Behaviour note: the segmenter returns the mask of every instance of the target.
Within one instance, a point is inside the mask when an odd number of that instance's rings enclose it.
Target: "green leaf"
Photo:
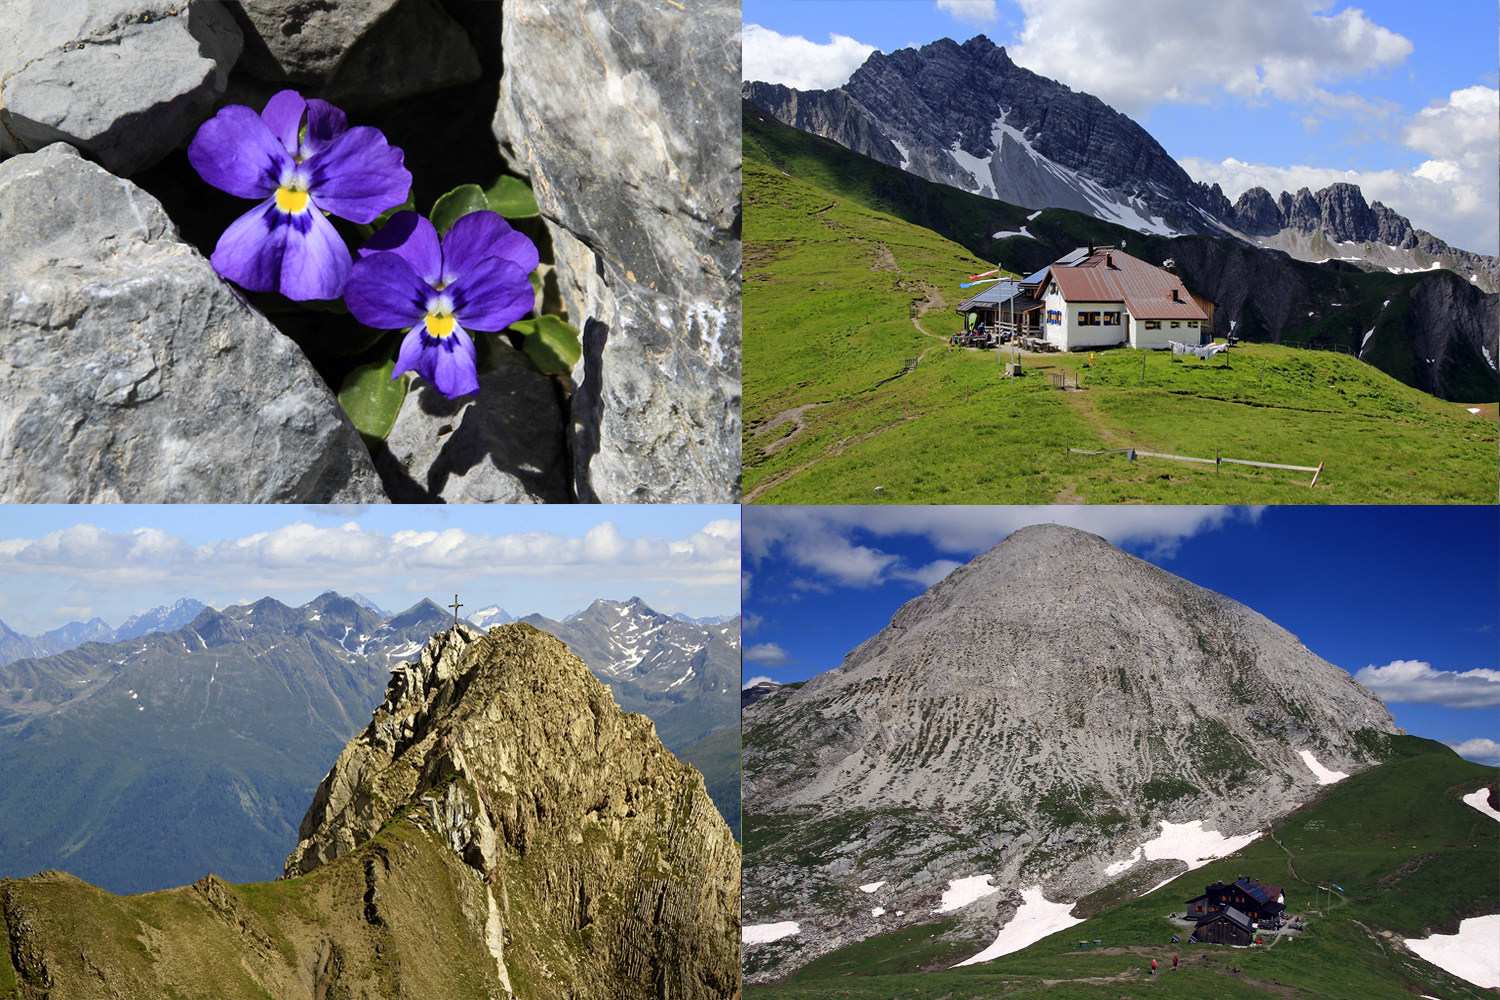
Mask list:
[[[531,188],[521,179],[503,174],[486,193],[489,208],[507,219],[533,217],[540,214]]]
[[[489,206],[485,193],[477,184],[466,184],[455,188],[437,199],[430,214],[430,218],[439,235],[445,234],[459,218],[476,211],[487,210]]]
[[[540,370],[547,373],[564,374],[570,372],[581,356],[581,345],[578,331],[554,315],[545,315],[538,318],[514,322],[508,329],[522,335],[522,350],[530,357]]]
[[[392,380],[395,362],[393,357],[356,367],[346,376],[338,394],[338,401],[358,431],[368,440],[382,441],[390,433],[407,391],[409,378],[405,376]]]

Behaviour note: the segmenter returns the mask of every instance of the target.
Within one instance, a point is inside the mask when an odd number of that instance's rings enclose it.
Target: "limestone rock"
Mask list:
[[[479,394],[450,401],[422,380],[417,382],[407,396],[384,447],[375,449],[375,463],[394,502],[540,503],[569,501],[567,457],[562,418],[552,380],[535,369],[523,354],[499,342],[493,346],[491,367],[481,372]]]
[[[639,0],[569,1],[553,4],[507,3],[504,20],[505,69],[494,129],[512,165],[529,173],[539,206],[551,225],[563,301],[584,338],[584,355],[576,368],[572,434],[575,486],[580,500],[608,502],[718,502],[738,500],[740,463],[739,128],[732,90],[739,75],[739,10],[736,4],[714,0],[667,5]]]
[[[1160,823],[1192,824],[1228,837],[1252,833],[1315,796],[1320,783],[1301,753],[1328,769],[1352,773],[1369,768],[1378,735],[1399,733],[1383,703],[1344,671],[1320,659],[1292,635],[1241,604],[1169,574],[1077,529],[1042,524],[1021,529],[899,609],[886,627],[848,654],[841,666],[757,701],[744,711],[744,807],[775,835],[747,853],[746,922],[801,921],[800,950],[757,965],[764,976],[781,976],[829,949],[900,926],[846,915],[869,913],[869,898],[853,887],[883,880],[879,906],[909,913],[912,924],[929,919],[949,879],[992,873],[999,906],[1040,882],[1052,902],[1073,901],[1120,878],[1136,878]],[[1146,890],[1164,875],[1154,870],[1138,886]]]
[[[34,151],[59,140],[74,145],[118,175],[127,176],[156,162],[186,139],[209,115],[243,46],[240,29],[223,4],[146,0],[127,2],[120,0],[0,0],[0,129],[0,157]]]
[[[295,84],[306,89],[306,96],[317,96],[343,107],[364,107],[477,79],[481,72],[478,57],[465,32],[444,10],[438,0],[242,0],[238,7],[246,37],[246,51],[240,68],[266,82]]]
[[[112,176],[64,144],[0,163],[0,498],[13,502],[236,502],[377,501],[385,498],[367,452],[326,386],[297,347],[248,306],[193,248],[182,242],[159,204],[133,184]]]
[[[289,878],[338,863],[402,813],[436,835],[489,886],[511,973],[544,955],[553,975],[574,985],[579,996],[730,997],[738,993],[739,921],[739,850],[704,790],[702,777],[662,748],[650,719],[619,711],[606,687],[556,638],[517,622],[482,633],[461,623],[434,638],[415,661],[398,665],[369,726],[348,745],[322,783],[299,831],[299,844],[286,863]],[[584,932],[584,955],[525,938],[537,925]]]

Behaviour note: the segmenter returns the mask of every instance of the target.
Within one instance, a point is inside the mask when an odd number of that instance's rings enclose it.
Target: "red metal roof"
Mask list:
[[[1097,248],[1094,253],[1071,265],[1050,265],[1047,276],[1056,283],[1064,299],[1070,302],[1122,302],[1136,320],[1207,320],[1207,315],[1193,300],[1180,279],[1173,274],[1112,248]],[[1180,301],[1173,301],[1174,288]]]

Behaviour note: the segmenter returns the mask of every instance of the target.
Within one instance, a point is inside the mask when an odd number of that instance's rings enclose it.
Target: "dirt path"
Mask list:
[[[803,418],[806,411],[825,404],[821,403],[810,403],[778,413],[770,421],[754,430],[751,435],[752,439],[759,437],[790,420],[794,425],[794,431],[762,447],[762,454],[770,455],[784,447],[806,430],[806,423]]]
[[[853,438],[846,438],[833,444],[820,456],[814,458],[792,469],[775,474],[746,494],[741,502],[752,503],[769,490],[784,483],[793,477],[825,460],[842,455],[850,448],[870,440],[906,422],[920,418],[921,413],[907,415],[896,422],[865,433]]]

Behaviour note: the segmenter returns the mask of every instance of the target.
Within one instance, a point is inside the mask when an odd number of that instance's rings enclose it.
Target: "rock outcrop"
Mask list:
[[[271,0],[241,0],[229,7],[236,13],[245,32],[245,51],[238,67],[261,80],[305,88],[307,96],[319,96],[347,109],[367,107],[446,87],[472,82],[481,76],[480,60],[467,34],[437,0],[325,0],[315,3],[288,3]]]
[[[210,115],[242,50],[241,32],[225,3],[180,3],[173,0],[75,0],[62,4],[40,0],[0,0],[0,151],[0,157],[36,151],[57,141],[70,143],[122,177],[152,165],[183,141]]]
[[[364,732],[350,742],[317,791],[283,881],[238,887],[210,875],[183,889],[116,898],[59,871],[0,883],[0,935],[8,941],[22,996],[93,996],[101,979],[119,997],[271,995],[288,998],[379,995],[731,1000],[739,995],[739,855],[729,831],[705,794],[701,776],[665,752],[647,719],[619,711],[604,688],[559,640],[519,623],[483,633],[461,624],[433,638],[416,660],[393,669],[385,700]]]
[[[1139,848],[1159,834],[1159,823],[1190,824],[1227,836],[1250,834],[1311,798],[1320,784],[1304,752],[1330,771],[1356,772],[1372,764],[1375,735],[1397,731],[1385,706],[1346,672],[1318,658],[1290,634],[1244,606],[1118,551],[1097,536],[1052,524],[1023,528],[898,610],[887,627],[847,655],[842,665],[793,689],[779,688],[744,711],[744,807],[755,843],[746,859],[746,924],[798,921],[797,945],[758,961],[760,976],[778,976],[836,946],[931,919],[948,880],[989,874],[999,893],[958,913],[961,919],[1006,920],[1025,889],[1040,885],[1052,901],[1075,901],[1106,884],[1151,870],[1142,890],[1198,860],[1196,854],[1147,860]],[[855,887],[880,882],[881,916],[872,916],[872,897]]]
[[[349,744],[319,788],[287,864],[288,877],[306,874],[341,857],[375,835],[396,814],[418,804],[420,816],[494,891],[498,920],[514,943],[508,962],[524,964],[551,953],[550,969],[584,996],[728,997],[738,990],[738,849],[703,787],[702,777],[662,748],[650,719],[620,712],[604,686],[556,638],[519,623],[497,627],[486,636],[461,623],[429,644],[418,661],[395,668],[386,696],[368,728]],[[524,915],[538,925],[584,933],[588,947],[573,956],[526,940],[519,929]]]
[[[229,502],[378,501],[386,499],[368,453],[333,396],[301,351],[239,297],[200,254],[178,238],[176,228],[156,199],[59,144],[0,163],[0,498],[12,502]]]
[[[584,502],[735,502],[740,494],[740,137],[733,92],[740,61],[738,4],[714,0],[664,6],[639,0],[567,1],[549,5],[507,3],[504,21],[505,69],[494,130],[511,165],[527,173],[552,235],[562,299],[583,340],[583,354],[575,368],[571,432],[576,495]]]
[[[498,503],[570,502],[568,457],[558,393],[552,379],[538,372],[522,353],[501,342],[491,345],[491,363],[479,375],[480,393],[450,401],[425,382],[418,383],[407,395],[386,440],[374,449],[374,460],[393,502]]]

